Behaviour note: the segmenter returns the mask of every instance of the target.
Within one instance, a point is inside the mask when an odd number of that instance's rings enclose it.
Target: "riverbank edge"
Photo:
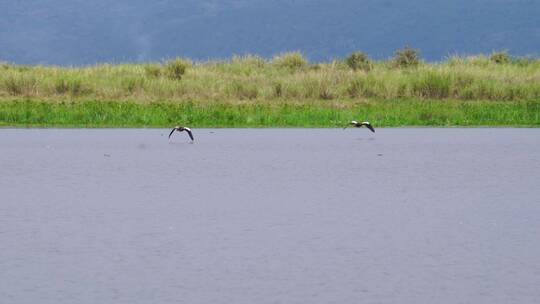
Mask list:
[[[349,101],[327,103],[323,101],[304,102],[284,101],[268,103],[258,102],[245,102],[241,103],[225,102],[198,103],[193,101],[183,102],[170,102],[166,101],[147,103],[132,101],[110,101],[82,100],[57,102],[32,99],[0,99],[0,127],[79,128],[157,128],[184,125],[200,128],[326,128],[344,127],[350,120],[367,120],[378,127],[540,127],[540,100],[494,102],[490,101],[429,100],[406,99]]]

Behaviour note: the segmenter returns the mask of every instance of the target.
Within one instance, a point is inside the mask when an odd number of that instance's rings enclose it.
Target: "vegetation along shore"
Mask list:
[[[452,57],[443,62],[427,63],[420,60],[418,51],[410,49],[396,51],[395,57],[385,61],[374,61],[362,52],[354,53],[344,59],[326,63],[310,63],[301,53],[293,52],[266,59],[251,55],[219,61],[195,62],[184,59],[174,59],[161,63],[139,64],[106,64],[82,67],[30,66],[0,63],[0,126],[81,127],[168,127],[172,124],[188,124],[194,127],[339,127],[353,119],[366,119],[378,126],[540,126],[540,59],[514,58],[503,52],[469,57]]]

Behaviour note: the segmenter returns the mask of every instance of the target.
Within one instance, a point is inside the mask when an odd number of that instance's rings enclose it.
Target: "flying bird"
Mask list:
[[[364,126],[371,130],[372,132],[376,132],[375,131],[372,125],[368,122],[360,122],[360,123],[356,121],[350,121],[352,122],[348,123],[354,127],[359,127],[357,128]],[[348,127],[346,125],[346,127],[344,129]]]
[[[177,126],[176,127],[172,129],[169,135],[169,139],[170,138],[172,134],[176,131],[180,132],[185,131],[186,131],[193,142],[194,138],[191,129],[187,127]]]

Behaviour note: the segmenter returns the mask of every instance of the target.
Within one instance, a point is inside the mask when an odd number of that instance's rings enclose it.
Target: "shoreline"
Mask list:
[[[185,125],[196,128],[337,128],[342,127],[352,120],[366,120],[379,127],[528,127],[535,128],[540,127],[540,100],[496,102],[492,101],[428,100],[375,100],[358,103],[327,104],[323,102],[303,103],[284,102],[278,103],[262,103],[258,102],[239,104],[223,102],[206,103],[182,102],[154,102],[145,104],[127,101],[97,101],[93,100],[59,103],[29,99],[0,100],[0,127],[77,128],[167,128],[173,125]]]

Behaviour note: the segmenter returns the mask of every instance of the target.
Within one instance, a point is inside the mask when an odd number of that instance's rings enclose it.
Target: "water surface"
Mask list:
[[[0,303],[395,303],[540,303],[540,129],[378,129],[374,135],[365,129],[238,129],[194,130],[196,143],[190,144],[185,133],[175,133],[171,141],[167,140],[168,130],[44,130],[1,129],[0,140]]]

